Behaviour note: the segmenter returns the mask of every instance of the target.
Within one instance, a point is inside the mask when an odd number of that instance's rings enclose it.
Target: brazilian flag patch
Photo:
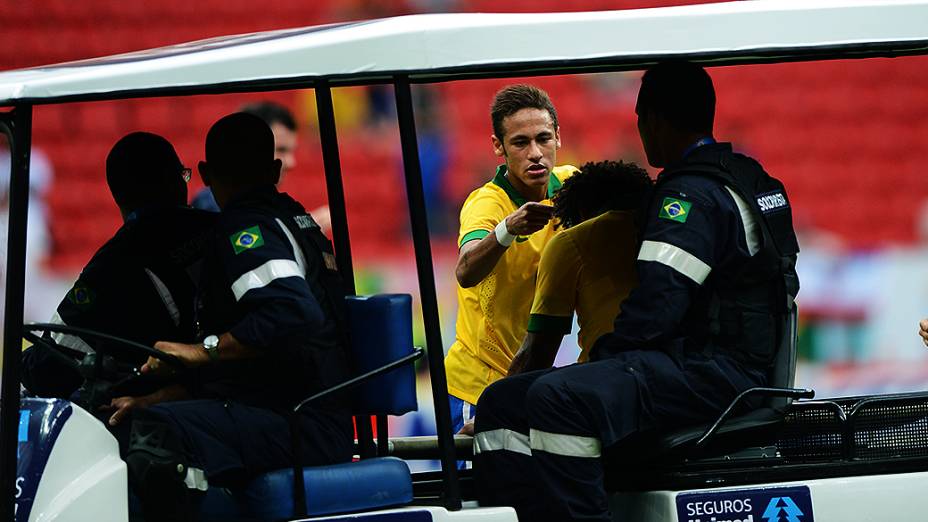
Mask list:
[[[659,218],[666,219],[682,223],[686,222],[692,205],[690,202],[668,197],[665,197],[661,205],[659,213]]]
[[[68,300],[73,304],[82,307],[88,307],[93,301],[93,295],[91,290],[84,286],[75,286],[67,295]]]
[[[256,225],[231,235],[230,238],[234,251],[236,255],[248,250],[252,250],[265,244],[258,225]]]

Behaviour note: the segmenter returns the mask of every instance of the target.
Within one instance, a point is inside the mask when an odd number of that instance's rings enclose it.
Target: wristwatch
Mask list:
[[[202,345],[204,350],[207,354],[211,362],[218,359],[219,355],[218,350],[219,342],[219,338],[215,335],[210,335],[203,339]]]

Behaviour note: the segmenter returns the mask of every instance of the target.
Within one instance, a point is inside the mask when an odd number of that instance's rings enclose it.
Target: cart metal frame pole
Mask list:
[[[346,293],[350,295],[356,295],[345,198],[331,88],[327,80],[319,80],[315,85],[315,90],[320,138],[326,181],[329,211],[331,216],[333,240],[338,268],[344,284]],[[359,454],[362,459],[376,456],[376,451],[373,442],[373,431],[369,419],[357,415],[356,420]]]
[[[394,80],[395,95],[411,224],[428,353],[429,370],[436,417],[437,434],[442,466],[444,487],[443,505],[450,510],[461,510],[461,500],[458,480],[447,387],[437,296],[421,172],[410,83],[407,76],[397,76]]]
[[[7,249],[5,308],[2,363],[2,382],[0,390],[0,520],[15,520],[15,515],[19,412],[20,408],[20,364],[24,308],[26,242],[29,190],[29,172],[31,141],[32,107],[28,105],[19,105],[12,112],[0,114],[0,132],[4,132],[9,139],[12,159],[9,193],[9,215]]]

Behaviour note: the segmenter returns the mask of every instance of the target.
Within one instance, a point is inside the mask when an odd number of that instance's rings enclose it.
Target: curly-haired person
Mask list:
[[[579,326],[580,362],[587,361],[589,349],[599,336],[612,331],[614,318],[618,315],[621,303],[637,283],[635,264],[639,240],[639,211],[647,202],[653,182],[645,171],[634,163],[603,161],[584,165],[579,172],[567,180],[554,198],[554,216],[566,230],[552,238],[543,252],[539,265],[534,298],[526,337],[510,368],[509,375],[551,367],[564,335],[570,332],[573,315],[576,310]]]

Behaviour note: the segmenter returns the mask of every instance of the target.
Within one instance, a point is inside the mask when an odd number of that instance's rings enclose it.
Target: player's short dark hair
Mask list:
[[[186,203],[187,193],[186,182],[183,176],[184,167],[171,143],[162,136],[146,132],[133,132],[118,140],[109,153],[106,159],[106,180],[115,201],[121,209],[134,210],[151,205],[182,205]]]
[[[268,125],[259,117],[243,112],[238,112],[221,118],[211,127],[207,135],[205,144],[206,162],[211,168],[213,178],[222,180],[248,181],[252,176],[256,177],[271,165],[275,157],[275,145],[273,133]]]
[[[272,126],[277,122],[292,131],[297,131],[297,125],[292,113],[285,107],[277,103],[269,101],[262,101],[244,105],[239,111],[254,115],[262,119],[268,126]]]
[[[666,118],[678,129],[693,132],[712,133],[714,124],[716,97],[712,81],[707,72],[700,66],[688,62],[674,61],[659,64],[647,70],[643,76],[638,98],[638,111],[650,110]]]
[[[494,134],[500,141],[504,138],[503,120],[521,110],[527,108],[546,110],[551,116],[555,129],[558,129],[558,117],[553,104],[545,91],[537,87],[526,84],[514,84],[506,87],[497,92],[491,106],[491,118]]]
[[[558,227],[569,228],[578,224],[585,218],[590,218],[610,210],[638,210],[646,204],[653,182],[646,171],[633,162],[613,161],[585,163],[577,173],[567,179],[553,198],[554,208],[554,215],[558,220]]]

